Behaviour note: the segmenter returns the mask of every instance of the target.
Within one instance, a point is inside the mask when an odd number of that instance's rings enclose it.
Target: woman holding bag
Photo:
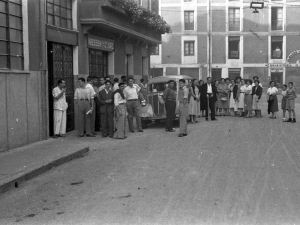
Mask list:
[[[276,112],[278,112],[278,103],[277,96],[278,90],[275,86],[275,82],[271,80],[269,84],[270,86],[267,91],[268,97],[268,114],[272,113],[271,114],[273,115],[269,118],[273,119],[276,119]]]

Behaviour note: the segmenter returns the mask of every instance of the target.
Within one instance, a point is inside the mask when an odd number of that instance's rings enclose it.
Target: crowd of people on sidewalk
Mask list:
[[[128,119],[129,131],[133,133],[135,132],[133,121],[135,117],[138,132],[143,132],[139,112],[141,104],[145,104],[145,88],[144,79],[140,79],[141,84],[136,84],[133,77],[126,78],[126,76],[122,76],[120,83],[118,78],[114,78],[114,83],[111,82],[110,77],[102,78],[101,77],[98,83],[98,77],[88,76],[86,80],[83,78],[78,78],[78,87],[75,91],[74,97],[74,101],[77,106],[79,111],[78,122],[78,137],[96,137],[96,131],[101,131],[103,138],[107,137],[119,139],[123,139],[127,138],[126,133],[126,116]],[[54,138],[64,137],[66,133],[66,111],[68,107],[65,94],[66,92],[66,81],[62,79],[58,81],[58,86],[53,89],[54,107]]]
[[[187,126],[189,117],[191,123],[197,123],[199,117],[206,117],[206,121],[210,117],[212,121],[217,120],[215,116],[235,116],[249,118],[251,117],[262,118],[262,107],[264,103],[262,98],[263,92],[263,86],[256,75],[253,80],[237,77],[236,79],[222,78],[213,82],[211,77],[208,77],[206,83],[202,80],[193,79],[191,83],[184,79],[180,79],[178,93],[176,93],[174,80],[169,80],[166,88],[163,94],[166,112],[166,131],[170,132],[174,132],[173,124],[177,103],[179,110],[179,116],[180,126],[179,137],[187,136]],[[145,104],[146,87],[142,78],[140,84],[136,84],[133,77],[122,76],[120,83],[118,78],[114,78],[114,83],[111,82],[110,77],[100,78],[98,83],[98,77],[88,76],[86,81],[83,77],[78,79],[78,87],[75,91],[74,100],[79,109],[78,128],[79,132],[78,137],[96,137],[96,131],[102,131],[102,137],[107,137],[119,139],[123,139],[127,138],[126,131],[126,118],[128,119],[129,131],[134,133],[133,117],[136,119],[137,132],[143,132],[140,114],[140,107]],[[295,98],[298,96],[292,82],[283,85],[281,93],[277,88],[274,81],[270,81],[267,93],[268,113],[271,114],[271,119],[275,119],[278,111],[278,100],[277,95],[282,95],[282,101],[281,105],[283,112],[283,121],[296,123],[295,106]],[[66,100],[66,81],[62,79],[58,81],[58,86],[53,89],[54,107],[54,138],[60,137],[64,137],[66,133],[66,111],[68,107]],[[289,113],[289,119],[285,119],[286,111]]]

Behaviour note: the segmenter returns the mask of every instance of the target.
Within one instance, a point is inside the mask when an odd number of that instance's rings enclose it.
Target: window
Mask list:
[[[231,59],[239,59],[239,52],[240,46],[239,48],[240,42],[240,37],[238,36],[229,36],[228,39],[228,52],[229,50],[228,54],[228,58]]]
[[[184,0],[184,2],[192,2],[192,0]]]
[[[240,31],[240,9],[238,8],[229,8],[229,31]]]
[[[89,75],[92,76],[104,77],[108,76],[108,56],[107,52],[100,51],[94,50],[89,50]]]
[[[271,10],[271,30],[283,30],[283,8],[281,7],[272,7]]]
[[[271,59],[282,59],[282,53],[283,41],[283,37],[281,36],[275,36],[271,37]]]
[[[12,69],[23,70],[23,47],[22,24],[22,0],[0,0],[0,69]]]
[[[151,55],[159,55],[159,45],[152,45],[151,50]]]
[[[194,11],[184,11],[184,20],[185,26],[184,24],[185,30],[194,30]]]
[[[72,0],[47,0],[47,23],[55,26],[70,29],[72,29]]]
[[[184,44],[184,55],[187,56],[194,56],[194,41],[185,41]]]

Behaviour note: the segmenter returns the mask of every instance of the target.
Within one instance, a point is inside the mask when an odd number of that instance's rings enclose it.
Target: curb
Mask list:
[[[56,158],[51,161],[46,162],[42,162],[40,165],[30,168],[22,173],[17,174],[10,177],[2,181],[0,181],[0,194],[1,194],[9,190],[15,188],[19,188],[20,184],[33,178],[43,173],[44,173],[54,167],[60,166],[61,165],[76,158],[84,157],[89,151],[89,146],[84,148],[76,151],[68,155],[65,155],[59,158]]]

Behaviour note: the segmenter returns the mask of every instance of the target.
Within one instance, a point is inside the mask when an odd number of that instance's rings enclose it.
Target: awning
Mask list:
[[[118,25],[100,18],[90,18],[88,19],[81,19],[81,24],[83,25],[87,25],[91,26],[95,28],[110,30],[112,32],[124,34],[124,35],[135,38],[140,39],[148,43],[155,44],[161,44],[161,40],[155,39],[146,35]]]

